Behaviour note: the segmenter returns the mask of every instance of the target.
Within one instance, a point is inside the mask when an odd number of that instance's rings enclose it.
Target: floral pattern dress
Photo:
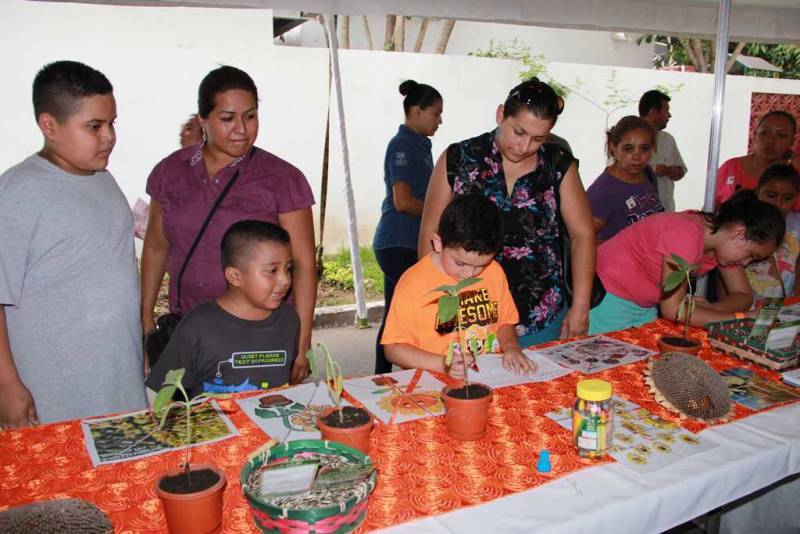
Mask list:
[[[505,272],[520,318],[516,331],[519,336],[536,333],[550,324],[560,313],[564,305],[557,188],[571,163],[577,160],[565,149],[555,144],[543,144],[538,151],[539,164],[535,170],[519,178],[509,196],[502,167],[502,157],[494,141],[495,131],[448,146],[447,152],[447,178],[454,196],[479,192],[494,202],[501,211],[504,227],[504,243],[496,258]],[[553,170],[546,173],[545,168]]]

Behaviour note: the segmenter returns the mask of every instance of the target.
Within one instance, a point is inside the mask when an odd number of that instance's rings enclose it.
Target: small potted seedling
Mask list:
[[[159,427],[164,429],[172,408],[181,407],[185,410],[185,423],[183,439],[185,447],[185,463],[181,466],[167,471],[156,482],[155,489],[162,502],[169,529],[174,534],[188,534],[202,532],[216,532],[220,529],[222,520],[222,498],[226,480],[221,470],[213,465],[205,464],[190,465],[189,456],[192,433],[192,414],[193,408],[208,401],[212,397],[226,397],[227,395],[208,394],[204,393],[190,399],[181,382],[186,369],[169,370],[153,404],[153,412],[160,420]],[[172,401],[176,391],[180,392],[183,400]]]
[[[485,435],[488,422],[488,412],[493,396],[492,390],[488,385],[469,382],[469,367],[466,362],[466,357],[461,357],[463,369],[463,385],[457,388],[445,387],[442,391],[446,413],[445,418],[448,432],[453,438],[463,441],[471,441],[480,439]],[[476,359],[479,351],[475,338],[465,342],[461,318],[460,291],[480,281],[480,278],[470,278],[459,281],[454,285],[443,285],[433,289],[443,293],[438,300],[438,324],[447,323],[455,320],[455,327],[445,360],[445,366],[451,366],[457,350],[463,356],[470,354]],[[477,370],[477,364],[473,360],[473,368]]]
[[[667,263],[673,267],[674,271],[667,276],[663,287],[664,293],[668,293],[676,289],[685,281],[687,285],[687,291],[678,307],[676,315],[676,322],[683,322],[683,331],[682,336],[662,336],[659,340],[659,348],[661,353],[674,352],[681,352],[696,355],[699,351],[701,344],[697,339],[688,337],[688,328],[696,303],[690,275],[700,267],[696,264],[690,264],[680,256],[673,253]]]
[[[315,381],[324,380],[329,390],[334,406],[323,411],[317,419],[317,425],[321,432],[323,440],[336,441],[357,449],[365,454],[369,454],[370,446],[370,436],[374,421],[372,415],[365,409],[352,406],[341,406],[341,396],[343,389],[343,380],[341,366],[335,361],[326,345],[322,343],[316,343],[307,353],[311,373]]]

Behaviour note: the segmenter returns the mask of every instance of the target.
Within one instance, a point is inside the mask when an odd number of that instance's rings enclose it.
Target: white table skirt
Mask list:
[[[532,489],[475,506],[463,508],[441,515],[427,517],[382,530],[387,533],[467,533],[493,532],[580,533],[595,534],[602,532],[639,534],[661,532],[772,484],[800,471],[800,403],[765,412],[728,424],[707,429],[701,434],[717,442],[718,446],[647,474],[639,474],[617,463],[588,468]],[[785,512],[800,517],[800,502]],[[769,532],[768,526],[764,525],[760,532]]]

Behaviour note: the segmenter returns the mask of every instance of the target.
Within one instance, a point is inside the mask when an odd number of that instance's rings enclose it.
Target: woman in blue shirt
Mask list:
[[[400,94],[404,96],[403,104],[405,120],[387,147],[384,164],[384,178],[386,193],[382,206],[382,212],[373,241],[373,247],[378,263],[384,274],[384,291],[385,299],[384,318],[378,333],[376,345],[376,373],[391,372],[391,363],[386,360],[380,340],[396,283],[404,271],[416,263],[418,238],[424,201],[433,165],[430,137],[434,135],[442,121],[443,101],[439,92],[433,87],[407,79],[399,87]]]

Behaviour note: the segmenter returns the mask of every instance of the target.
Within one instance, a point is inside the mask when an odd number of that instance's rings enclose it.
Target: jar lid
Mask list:
[[[609,399],[612,395],[612,388],[610,383],[606,381],[597,379],[591,379],[587,380],[583,380],[577,384],[577,396],[588,401],[601,401]]]

